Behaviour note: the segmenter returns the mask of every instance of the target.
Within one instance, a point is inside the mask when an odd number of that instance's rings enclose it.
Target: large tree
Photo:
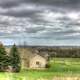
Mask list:
[[[8,59],[9,59],[6,52],[5,48],[1,42],[0,44],[0,71],[5,71],[5,67],[8,66]]]
[[[19,72],[21,67],[20,56],[20,55],[17,48],[15,44],[14,44],[11,49],[10,53],[11,61],[11,65],[13,70],[11,71],[15,72]]]

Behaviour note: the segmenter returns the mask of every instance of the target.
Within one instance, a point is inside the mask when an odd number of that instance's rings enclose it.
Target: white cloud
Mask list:
[[[55,19],[65,17],[65,14],[61,13],[62,12],[57,12],[49,10],[45,10],[41,13],[37,13],[38,16],[41,16],[39,17],[46,21],[53,22],[56,20],[56,22],[58,22],[60,21]]]
[[[68,17],[73,20],[75,20],[80,19],[80,12],[71,12],[66,14],[67,16]]]
[[[71,33],[64,36],[69,36],[67,37],[72,36],[74,37],[75,36],[80,36],[80,33],[78,32],[74,33]]]

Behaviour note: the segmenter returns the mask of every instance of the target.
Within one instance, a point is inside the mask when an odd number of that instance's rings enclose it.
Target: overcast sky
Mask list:
[[[80,0],[0,0],[0,41],[1,41],[6,45],[12,44],[14,43],[19,44],[23,44],[25,42],[29,45],[46,45],[50,46],[59,45],[80,45]]]

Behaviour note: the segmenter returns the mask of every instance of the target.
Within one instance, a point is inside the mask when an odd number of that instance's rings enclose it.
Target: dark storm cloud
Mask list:
[[[37,11],[9,11],[5,13],[2,13],[2,15],[5,15],[17,17],[34,17],[36,12]]]
[[[45,10],[42,8],[40,9],[41,6],[46,7],[46,11],[47,9],[51,9],[53,11],[65,11],[69,9],[70,11],[70,9],[73,10],[77,10],[80,6],[80,0],[0,0],[0,6],[2,9],[2,10],[6,11],[4,12],[1,11],[0,13],[3,15],[13,16],[18,17],[22,17],[31,16],[29,17],[34,16],[36,16],[33,14],[39,13]],[[25,5],[26,8],[28,4],[29,6],[29,3],[31,7],[31,3],[32,5],[33,3],[35,6],[35,8],[36,9],[30,10],[24,9],[24,7],[21,8],[24,10],[20,10],[19,7],[20,7],[24,5]],[[12,9],[15,8],[15,10]],[[33,4],[32,7],[33,6],[34,8]]]
[[[21,4],[26,3],[24,4],[28,3],[41,4],[46,5],[59,6],[63,7],[64,6],[65,7],[78,8],[80,4],[80,0],[0,0],[0,6],[4,8],[8,8],[17,6]]]
[[[15,6],[19,5],[19,1],[17,0],[0,0],[0,7],[7,8],[15,7]]]
[[[64,7],[62,6],[66,7],[71,8],[69,7],[74,8],[78,8],[80,4],[80,0],[25,0],[22,2],[27,2],[27,1],[36,3],[48,5],[55,6],[59,6]]]

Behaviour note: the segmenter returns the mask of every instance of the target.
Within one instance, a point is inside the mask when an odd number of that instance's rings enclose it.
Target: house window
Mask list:
[[[39,65],[41,63],[38,61],[37,60],[36,65]]]

